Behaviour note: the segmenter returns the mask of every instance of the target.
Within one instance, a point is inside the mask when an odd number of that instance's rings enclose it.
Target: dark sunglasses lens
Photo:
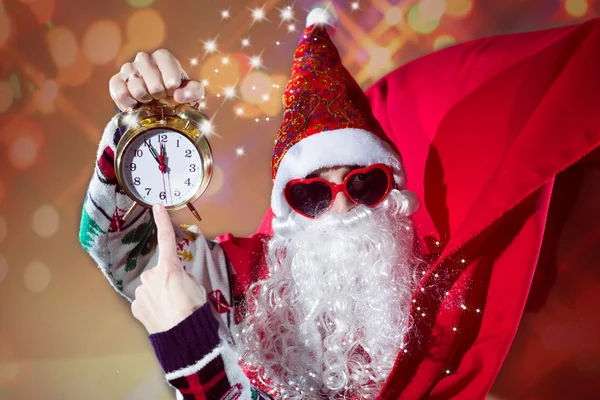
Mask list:
[[[326,183],[318,181],[310,183],[295,183],[288,188],[288,199],[292,207],[298,211],[312,217],[315,217],[319,215],[328,208],[331,202],[332,195],[331,188]]]
[[[387,190],[389,182],[388,176],[384,170],[380,168],[376,168],[364,173],[357,173],[349,178],[347,184],[347,190],[350,196],[357,202],[370,207],[380,202],[387,193]]]

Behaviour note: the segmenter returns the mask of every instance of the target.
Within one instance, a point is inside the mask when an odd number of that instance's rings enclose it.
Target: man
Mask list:
[[[156,264],[156,257],[145,262],[140,259],[123,281],[112,279],[118,287],[135,300],[132,305],[133,314],[147,327],[172,384],[177,387],[173,374],[190,365],[206,364],[216,349],[222,349],[228,390],[238,390],[248,398],[249,383],[240,371],[234,373],[225,340],[220,346],[210,306],[202,308],[206,290],[218,297],[224,312],[221,334],[236,333],[235,345],[249,374],[261,380],[269,380],[276,393],[285,398],[321,397],[328,398],[348,397],[375,398],[380,391],[402,347],[409,324],[409,305],[416,283],[412,225],[408,217],[417,209],[417,199],[404,188],[405,176],[400,157],[371,113],[366,96],[344,67],[326,29],[333,31],[333,16],[324,10],[316,9],[308,17],[308,26],[296,52],[293,75],[286,89],[284,118],[273,160],[274,188],[272,202],[276,215],[276,233],[269,242],[266,260],[270,275],[247,290],[249,313],[237,329],[231,323],[232,313],[243,311],[242,305],[228,311],[235,277],[218,244],[211,249],[200,237],[190,244],[196,261],[185,267],[192,277],[187,276],[180,261],[176,259],[176,241],[168,227],[159,223],[165,219],[165,211],[157,208],[155,217],[159,230],[158,267],[141,271]],[[139,54],[134,63],[127,63],[111,81],[111,94],[120,109],[124,109],[165,96],[171,96],[178,102],[193,102],[202,99],[202,90],[196,81],[180,85],[186,74],[172,55],[161,51],[150,55]],[[201,336],[188,338],[191,343],[212,343],[182,364],[178,352],[190,356],[190,350],[177,348],[175,331],[185,330],[179,323],[197,308],[195,326]],[[122,233],[151,226],[149,219],[146,225],[139,221],[123,229]],[[101,193],[90,192],[90,214],[99,212],[94,203]],[[123,245],[120,233],[107,240],[108,247]],[[109,126],[104,141],[111,141],[114,128]],[[102,207],[116,209],[113,198]],[[96,259],[105,264],[108,256],[99,255]],[[118,271],[119,263],[112,261],[112,268]],[[221,371],[215,369],[208,381]],[[217,270],[220,276],[209,276]]]
[[[350,118],[371,135],[366,147],[344,153],[353,141],[311,147],[313,138],[328,138],[327,130],[318,129],[320,96],[303,89],[299,97],[292,92],[308,83],[305,66],[294,68],[299,74],[289,82],[285,117],[274,154],[273,231],[263,262],[262,234],[245,240],[224,236],[219,245],[206,245],[195,230],[175,228],[173,241],[164,211],[155,210],[162,259],[153,252],[152,222],[146,212],[122,227],[118,221],[129,202],[115,189],[98,212],[92,183],[82,222],[84,244],[116,287],[135,300],[132,310],[148,329],[168,380],[185,396],[246,396],[256,385],[282,398],[375,398],[380,390],[382,398],[481,398],[489,390],[517,326],[539,252],[551,191],[548,180],[599,145],[598,122],[593,118],[569,120],[570,136],[553,142],[555,129],[565,121],[554,110],[576,103],[567,115],[574,118],[599,106],[592,94],[598,85],[594,80],[567,97],[556,96],[555,81],[574,83],[600,64],[589,48],[598,43],[597,23],[485,42],[486,55],[465,63],[465,55],[481,43],[449,49],[393,73],[368,93],[387,135],[386,139],[350,83],[348,96],[358,107],[336,109],[357,112]],[[408,216],[416,210],[414,198],[404,190],[404,167],[417,176],[415,191],[425,200],[429,215],[414,216],[422,235],[431,235],[429,255],[436,257],[417,288],[413,278],[416,271]],[[383,196],[355,207],[356,187],[341,184],[343,179],[359,181],[373,171],[395,187]],[[209,294],[218,320],[204,303],[203,290],[190,283],[170,243],[176,241],[179,249],[193,251],[194,262],[185,266]],[[114,87],[140,87],[146,76],[142,68],[125,70],[114,79]],[[448,82],[440,91],[410,91],[412,84],[445,79],[444,74],[426,73],[445,62]],[[109,125],[103,139],[98,168],[108,173],[114,127]],[[328,41],[323,29],[308,29],[295,58],[310,57],[309,40]],[[328,69],[319,79],[341,74],[334,57],[315,57],[316,73]],[[125,108],[151,98],[138,88],[114,99]],[[176,91],[181,74],[163,78],[177,101],[183,101],[184,90]],[[231,331],[250,382],[243,375],[227,342]],[[551,157],[530,156],[539,135]],[[174,275],[185,290],[166,290],[162,281]],[[459,139],[481,147],[484,157],[458,145]],[[320,185],[325,192],[343,189],[335,198],[321,195],[312,184]],[[404,165],[395,153],[387,138],[403,150]],[[129,250],[137,249],[134,266],[127,270]],[[470,66],[474,70],[461,85],[454,84]],[[477,170],[465,160],[465,153],[477,157]],[[375,154],[384,158],[357,159],[357,155]],[[179,300],[168,293],[188,293]],[[243,306],[242,295],[247,294],[248,311]],[[348,127],[340,125],[330,130],[340,132]],[[327,166],[319,156],[333,158]],[[269,234],[269,217],[262,230]],[[144,267],[160,266],[142,274]],[[157,68],[167,64],[156,58]],[[334,159],[339,154],[347,156],[343,161]],[[509,127],[498,122],[511,120]]]

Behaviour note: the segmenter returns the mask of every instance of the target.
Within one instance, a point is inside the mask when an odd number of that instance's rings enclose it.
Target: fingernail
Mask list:
[[[160,203],[156,203],[158,204],[154,204],[153,207],[154,212],[160,212],[161,210]]]

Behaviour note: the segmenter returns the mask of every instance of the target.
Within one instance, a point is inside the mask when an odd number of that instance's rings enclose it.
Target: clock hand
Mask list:
[[[161,165],[165,167],[165,171],[161,170],[163,173],[167,170],[166,159],[166,146],[164,146],[165,145],[161,143],[161,151],[160,160],[161,160],[163,164]],[[167,174],[167,178],[169,190],[169,194],[172,202],[171,184],[170,179],[170,170],[168,170]],[[166,189],[165,187],[165,191],[166,193]]]
[[[165,157],[165,147],[163,143],[162,142],[160,148],[161,152],[159,156],[158,154],[159,170],[164,174],[166,170],[166,164],[164,163]]]
[[[161,163],[159,159],[159,156],[156,150],[152,145],[152,144],[148,142],[148,145],[150,152],[154,158],[159,164],[160,165]]]

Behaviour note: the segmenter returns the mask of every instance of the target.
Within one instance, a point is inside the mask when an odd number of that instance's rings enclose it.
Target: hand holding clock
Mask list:
[[[190,79],[179,62],[168,50],[160,49],[150,54],[140,51],[136,56],[134,61],[123,64],[119,72],[112,77],[109,84],[110,95],[119,109],[124,110],[132,109],[141,103],[148,103],[152,101],[166,98],[171,99],[176,103],[197,103],[204,97],[204,89],[201,83]]]
[[[206,303],[206,291],[193,276],[186,272],[177,254],[175,235],[170,218],[163,205],[154,205],[153,210],[157,230],[159,257],[158,266],[143,272],[140,277],[142,284],[135,289],[135,299],[130,307],[134,317],[139,320],[150,334],[161,332],[171,329],[190,315],[198,308]]]
[[[197,81],[190,80],[177,59],[168,50],[160,49],[151,54],[139,52],[134,61],[125,63],[117,74],[111,78],[109,86],[111,96],[122,112],[114,119],[119,127],[125,128],[116,149],[115,167],[119,184],[134,202],[125,215],[126,219],[139,204],[147,207],[160,202],[170,210],[176,210],[186,206],[197,219],[202,220],[192,204],[206,188],[212,174],[212,157],[209,145],[199,126],[209,118],[192,106],[204,98],[204,87]],[[184,126],[177,121],[186,120]],[[156,166],[162,174],[156,174]]]

